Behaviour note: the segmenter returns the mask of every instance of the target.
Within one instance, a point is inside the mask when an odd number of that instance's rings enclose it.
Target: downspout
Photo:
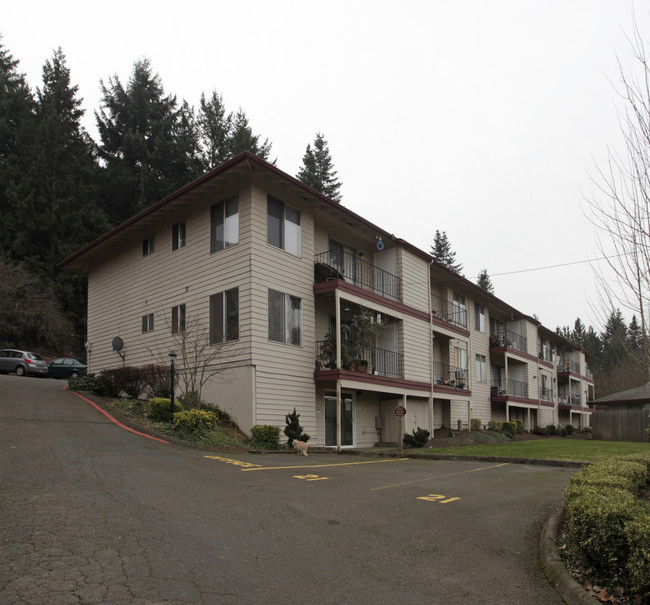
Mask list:
[[[336,322],[336,366],[339,371],[342,369],[341,352],[341,324],[340,301],[340,293],[337,288],[335,291],[335,300],[336,314],[335,318]],[[340,378],[337,378],[336,389],[336,436],[337,452],[341,452],[341,383]]]
[[[427,274],[428,300],[429,324],[430,328],[429,333],[429,346],[430,386],[429,409],[431,432],[431,439],[434,439],[435,430],[434,427],[434,410],[433,406],[434,392],[434,373],[433,364],[434,346],[432,310],[431,276],[431,268],[435,259],[432,259],[429,266]]]

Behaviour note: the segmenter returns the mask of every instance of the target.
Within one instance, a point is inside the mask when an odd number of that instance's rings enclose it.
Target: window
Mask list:
[[[176,224],[172,226],[172,250],[174,251],[179,249],[185,246],[186,242],[186,222]]]
[[[154,251],[154,237],[143,240],[142,245],[142,256],[146,256],[153,253]]]
[[[487,383],[487,361],[485,355],[476,354],[476,381],[482,383]]]
[[[463,377],[467,369],[467,350],[457,347],[454,348],[455,354],[455,362],[457,370],[458,377]]]
[[[301,299],[290,295],[272,290],[268,291],[268,336],[269,340],[300,346],[301,342]]]
[[[172,307],[171,316],[172,330],[172,334],[184,332],[186,328],[186,305],[184,304]]]
[[[281,201],[268,194],[267,207],[267,240],[270,245],[280,248],[297,256],[301,256],[301,233],[300,212],[286,205]]]
[[[238,314],[238,288],[235,288],[210,296],[210,344],[213,345],[238,339],[238,331],[239,327]]]
[[[453,297],[453,322],[459,325],[463,326],[467,326],[467,313],[465,301],[465,297],[459,294],[454,292]]]
[[[224,249],[239,242],[239,222],[238,197],[235,196],[211,207],[211,253]]]
[[[485,332],[486,328],[485,315],[485,308],[481,305],[475,303],[475,329],[481,332]]]
[[[142,333],[153,331],[154,327],[154,314],[152,313],[147,315],[142,316]]]

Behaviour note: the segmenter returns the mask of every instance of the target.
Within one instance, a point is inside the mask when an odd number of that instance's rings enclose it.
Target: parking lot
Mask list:
[[[56,381],[0,376],[0,450],[6,463],[0,469],[0,488],[3,569],[0,573],[0,600],[4,603],[35,602],[68,603],[278,603],[296,600],[312,603],[386,603],[421,600],[434,603],[562,603],[539,569],[536,551],[539,528],[559,503],[573,469],[501,463],[439,461],[328,454],[248,454],[202,450],[160,443],[123,430]]]

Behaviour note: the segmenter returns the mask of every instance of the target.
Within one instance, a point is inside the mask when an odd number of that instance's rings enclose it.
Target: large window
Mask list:
[[[300,212],[288,206],[283,202],[268,194],[267,207],[267,240],[270,245],[280,248],[297,256],[301,256],[301,217]]]
[[[210,296],[210,344],[213,345],[238,339],[239,322],[238,311],[239,307],[238,292],[238,288],[235,288]]]
[[[174,307],[172,307],[171,316],[172,332],[173,334],[185,331],[186,327],[186,308],[185,304],[181,304]]]
[[[268,336],[270,340],[299,346],[301,343],[301,326],[302,322],[301,313],[301,299],[281,292],[270,290],[268,292]]]
[[[235,196],[211,207],[211,253],[218,251],[238,243],[239,241],[239,220],[238,197]]]
[[[185,246],[186,242],[186,226],[185,222],[176,224],[172,226],[172,250],[174,251],[179,249]]]
[[[467,314],[465,298],[464,296],[454,292],[453,297],[452,310],[453,308],[452,317],[453,322],[459,325],[466,327],[467,325]]]
[[[476,381],[480,383],[487,383],[487,361],[485,355],[476,354]]]

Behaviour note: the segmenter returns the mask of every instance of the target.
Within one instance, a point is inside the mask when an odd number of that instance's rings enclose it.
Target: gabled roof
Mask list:
[[[611,394],[594,400],[593,403],[598,404],[614,404],[637,403],[650,403],[650,381],[644,385],[616,393]]]

